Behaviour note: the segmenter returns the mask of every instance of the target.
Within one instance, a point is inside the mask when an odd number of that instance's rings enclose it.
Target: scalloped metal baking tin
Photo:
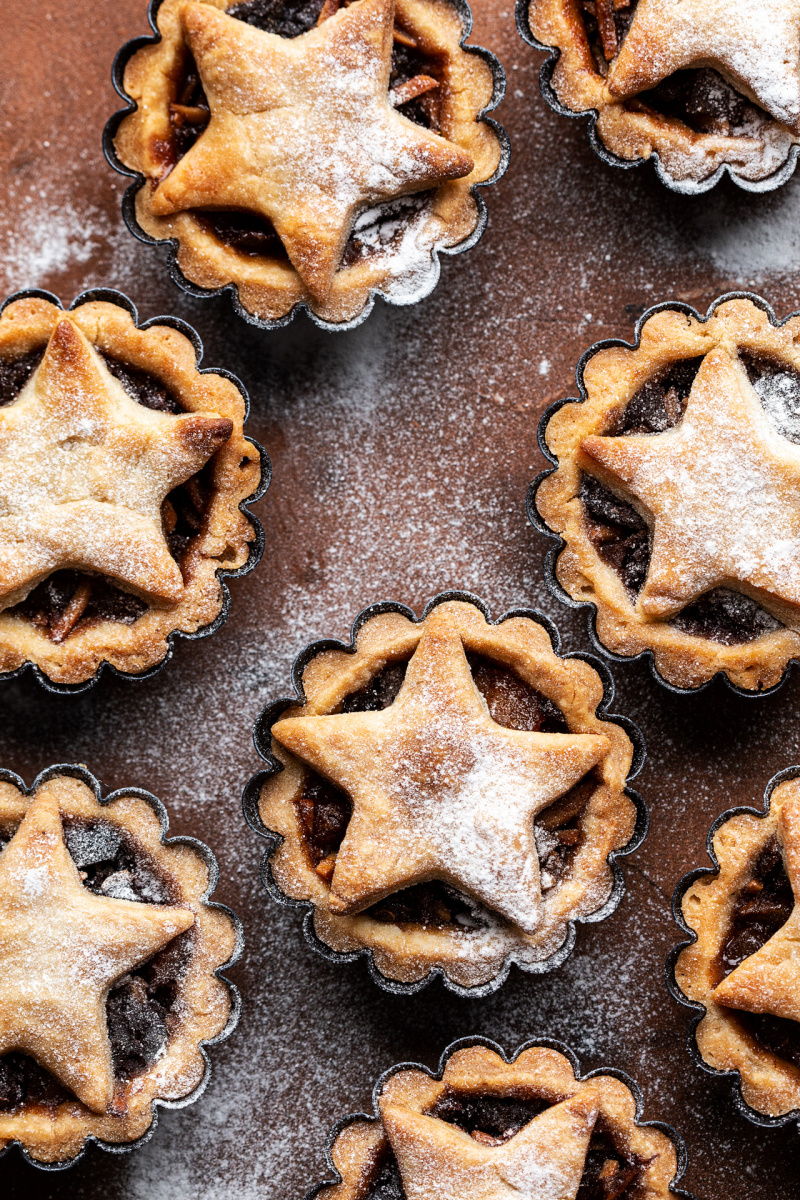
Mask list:
[[[492,623],[486,604],[471,592],[452,590],[437,595],[426,605],[420,617],[404,604],[391,601],[377,602],[363,609],[353,622],[349,644],[328,638],[314,642],[299,654],[292,667],[293,697],[280,699],[266,706],[257,720],[253,733],[255,749],[268,766],[250,779],[243,793],[243,811],[248,824],[269,843],[261,864],[262,882],[272,898],[283,905],[306,910],[303,925],[304,936],[310,948],[329,961],[340,964],[366,958],[369,973],[376,984],[384,990],[395,995],[411,995],[419,992],[438,977],[448,991],[465,998],[480,998],[491,994],[504,985],[513,963],[526,973],[543,974],[560,967],[570,955],[576,943],[576,924],[596,923],[610,916],[618,906],[625,892],[625,879],[617,860],[634,852],[644,842],[649,826],[649,812],[641,796],[627,786],[624,791],[636,808],[636,822],[631,839],[626,845],[608,856],[613,875],[612,891],[602,908],[577,921],[569,921],[564,942],[549,958],[530,964],[517,963],[513,953],[508,956],[496,976],[485,984],[467,988],[452,982],[441,967],[436,967],[420,980],[406,984],[387,977],[376,967],[372,950],[368,947],[350,952],[340,952],[332,949],[317,936],[313,924],[315,908],[312,902],[287,897],[280,889],[272,876],[271,859],[284,839],[264,825],[258,811],[259,794],[264,783],[284,768],[271,752],[271,728],[288,707],[306,702],[301,678],[308,663],[321,652],[332,648],[354,654],[358,632],[369,619],[383,612],[397,612],[419,624],[437,605],[450,600],[464,601],[477,607],[490,623],[497,625],[512,617],[526,617],[543,626],[549,634],[554,652],[559,653],[560,639],[557,629],[547,616],[535,610],[522,608],[509,610]],[[614,680],[604,663],[587,653],[574,652],[561,657],[583,660],[598,673],[603,685],[603,696],[596,710],[599,717],[624,727],[635,749],[628,780],[633,779],[642,768],[646,753],[642,733],[630,718],[608,712],[614,697]]]
[[[139,49],[159,42],[162,38],[157,26],[157,16],[162,0],[150,0],[148,20],[154,35],[142,35],[123,45],[116,55],[112,68],[112,83],[127,105],[111,116],[104,129],[102,144],[106,160],[117,172],[132,179],[123,196],[122,214],[129,231],[139,240],[149,245],[168,247],[167,269],[174,283],[191,296],[203,299],[228,294],[236,314],[249,324],[264,330],[272,330],[284,327],[303,311],[317,327],[330,332],[344,332],[355,328],[365,321],[373,309],[376,296],[395,306],[408,306],[408,302],[387,296],[378,288],[372,289],[363,308],[355,317],[343,322],[329,322],[318,316],[304,300],[299,302],[280,318],[262,320],[245,308],[240,300],[237,284],[232,282],[217,288],[205,288],[187,279],[176,261],[180,242],[175,238],[157,239],[146,233],[138,223],[135,213],[135,196],[146,181],[144,175],[125,166],[116,155],[114,142],[119,126],[125,117],[136,110],[136,104],[124,90],[123,79],[128,62]],[[479,241],[487,226],[488,214],[486,202],[480,191],[498,181],[506,171],[510,155],[510,141],[503,127],[488,115],[503,99],[506,87],[505,73],[497,57],[483,46],[465,44],[473,25],[472,13],[467,0],[449,0],[462,19],[461,48],[484,59],[492,71],[494,82],[493,96],[477,118],[493,130],[500,144],[500,160],[496,171],[485,181],[472,185],[471,191],[478,209],[477,223],[472,233],[455,246],[434,248],[432,255],[433,269],[430,289],[410,303],[418,303],[433,291],[438,284],[441,268],[440,255],[454,256],[470,249]]]
[[[709,176],[702,180],[675,180],[665,169],[657,152],[653,152],[649,158],[624,159],[610,151],[605,145],[597,131],[598,110],[594,109],[576,111],[562,105],[551,81],[561,53],[559,48],[540,42],[531,32],[529,21],[530,0],[516,0],[515,18],[518,31],[522,39],[529,45],[548,54],[539,74],[540,91],[548,106],[560,116],[587,121],[588,125],[588,137],[593,150],[602,161],[612,167],[626,169],[637,168],[651,161],[658,179],[670,190],[683,195],[698,195],[713,189],[726,175],[741,189],[756,193],[769,192],[783,185],[794,173],[800,152],[800,144],[792,145],[786,160],[775,172],[761,180],[748,180],[738,175],[731,164],[723,163]]]
[[[717,874],[720,867],[712,842],[719,828],[735,815],[748,814],[761,818],[768,814],[772,795],[779,784],[800,776],[800,765],[787,768],[773,776],[765,788],[763,804],[760,809],[750,806],[735,806],[723,812],[712,824],[706,839],[706,850],[712,865],[695,869],[687,873],[678,883],[673,894],[672,907],[674,920],[688,937],[673,948],[668,957],[665,968],[666,982],[669,991],[680,1004],[695,1014],[690,1023],[687,1039],[689,1053],[694,1063],[706,1073],[717,1078],[725,1078],[731,1080],[733,1104],[740,1115],[756,1126],[775,1129],[795,1121],[800,1128],[800,1109],[793,1110],[781,1116],[772,1117],[753,1108],[742,1098],[741,1077],[739,1070],[720,1070],[709,1065],[702,1057],[696,1039],[697,1027],[707,1012],[705,1006],[688,998],[679,987],[675,975],[677,960],[683,950],[697,941],[697,935],[684,920],[682,908],[683,897],[691,885],[700,878]]]
[[[80,694],[96,686],[105,671],[118,678],[141,681],[151,678],[162,670],[172,658],[175,639],[197,640],[209,636],[218,630],[228,617],[231,604],[230,592],[224,581],[228,578],[238,578],[251,572],[261,559],[265,548],[265,534],[262,524],[249,510],[249,505],[263,497],[271,482],[271,464],[266,450],[254,439],[247,435],[260,456],[261,478],[258,488],[238,505],[256,533],[250,545],[247,561],[240,568],[231,570],[221,568],[216,572],[222,591],[222,606],[219,614],[211,623],[193,632],[173,631],[167,638],[168,649],[163,659],[143,672],[135,673],[123,671],[106,662],[101,663],[93,676],[79,684],[62,684],[50,679],[40,667],[28,661],[12,672],[0,673],[0,682],[17,678],[29,671],[47,692],[62,695]],[[27,289],[11,294],[0,305],[0,315],[11,302],[27,298],[42,298],[65,311],[71,311],[80,305],[95,301],[112,303],[129,311],[137,329],[144,330],[157,325],[173,327],[194,345],[198,372],[219,375],[231,381],[242,395],[245,409],[244,420],[248,418],[250,407],[249,395],[240,380],[224,368],[200,367],[204,345],[195,329],[179,318],[168,315],[155,317],[139,324],[137,307],[127,295],[111,288],[91,288],[79,294],[66,310],[58,296],[43,289]]]
[[[535,529],[556,543],[546,552],[543,568],[545,582],[551,594],[567,607],[586,610],[588,635],[594,649],[613,662],[628,663],[645,660],[652,676],[665,689],[677,695],[698,695],[720,678],[734,694],[750,699],[761,699],[772,695],[783,686],[797,658],[789,661],[780,680],[770,688],[760,690],[744,689],[732,683],[724,671],[717,672],[711,679],[695,688],[682,688],[666,680],[656,669],[653,650],[645,650],[636,655],[621,655],[607,648],[600,639],[596,629],[597,607],[592,601],[575,601],[561,585],[556,576],[556,563],[567,542],[545,523],[536,506],[536,495],[543,481],[558,468],[558,460],[546,443],[545,436],[547,425],[554,414],[564,405],[586,402],[588,395],[584,380],[585,366],[595,354],[607,348],[619,347],[634,350],[639,348],[643,325],[656,313],[666,310],[686,313],[701,322],[707,321],[721,304],[734,299],[747,299],[765,312],[773,326],[780,327],[799,313],[791,313],[779,321],[768,302],[756,294],[748,291],[731,291],[715,299],[708,309],[704,317],[690,305],[681,301],[663,301],[649,308],[637,319],[633,343],[620,338],[603,339],[590,346],[582,355],[576,367],[575,374],[579,395],[558,400],[547,408],[540,419],[537,430],[537,439],[540,452],[553,465],[536,476],[529,487],[526,499],[527,517]]]
[[[166,846],[188,845],[201,856],[208,870],[208,885],[201,899],[206,906],[226,914],[233,923],[236,941],[232,956],[214,971],[214,975],[227,987],[231,1003],[230,1016],[223,1030],[213,1038],[200,1042],[199,1046],[205,1065],[203,1077],[195,1089],[186,1096],[175,1100],[155,1098],[153,1102],[153,1118],[150,1126],[140,1138],[128,1143],[109,1143],[93,1135],[87,1136],[81,1151],[71,1159],[56,1163],[45,1163],[32,1158],[16,1140],[10,1142],[0,1153],[0,1158],[13,1149],[17,1150],[31,1166],[44,1171],[61,1171],[72,1167],[85,1155],[90,1143],[109,1153],[123,1154],[139,1148],[149,1141],[157,1128],[159,1107],[172,1110],[186,1107],[200,1098],[208,1086],[211,1074],[211,1063],[205,1048],[226,1040],[237,1026],[241,1013],[241,999],[239,989],[222,974],[239,960],[245,944],[241,920],[227,905],[209,900],[219,881],[219,870],[216,857],[206,844],[190,836],[168,837],[169,817],[164,804],[150,792],[138,787],[118,788],[104,797],[101,782],[84,766],[72,764],[54,764],[40,772],[29,787],[21,777],[9,769],[0,768],[0,781],[10,783],[28,797],[52,777],[67,775],[78,779],[89,787],[100,805],[106,805],[121,797],[133,796],[143,800],[153,809],[161,827],[161,843]]]
[[[554,1049],[568,1059],[577,1081],[582,1082],[601,1075],[614,1077],[623,1083],[632,1093],[636,1104],[635,1125],[641,1128],[655,1128],[665,1134],[674,1145],[677,1161],[677,1171],[670,1184],[670,1192],[684,1200],[695,1200],[692,1194],[678,1186],[686,1171],[688,1163],[687,1149],[682,1136],[670,1125],[661,1121],[641,1121],[644,1106],[642,1094],[636,1082],[624,1072],[615,1068],[600,1067],[581,1076],[578,1057],[566,1044],[556,1039],[545,1037],[535,1037],[524,1042],[508,1056],[499,1044],[488,1038],[476,1034],[456,1040],[447,1046],[441,1056],[436,1071],[418,1063],[408,1062],[396,1064],[383,1073],[377,1081],[373,1090],[373,1112],[348,1114],[334,1125],[329,1134],[325,1149],[325,1159],[332,1177],[315,1185],[306,1195],[305,1200],[315,1200],[323,1189],[342,1181],[332,1159],[333,1147],[340,1133],[351,1124],[364,1120],[376,1123],[380,1120],[378,1101],[384,1087],[390,1078],[405,1070],[421,1071],[433,1079],[440,1080],[450,1057],[457,1051],[475,1046],[485,1047],[496,1053],[507,1064],[513,1063],[525,1051],[536,1048]]]

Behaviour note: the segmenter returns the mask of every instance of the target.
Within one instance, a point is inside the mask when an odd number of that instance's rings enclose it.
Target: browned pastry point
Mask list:
[[[273,877],[285,893],[314,903],[316,934],[337,951],[369,947],[381,972],[400,981],[418,980],[439,965],[454,982],[468,987],[496,978],[510,957],[523,964],[548,958],[564,943],[568,922],[601,908],[613,884],[607,856],[630,840],[636,818],[633,803],[623,791],[633,747],[621,728],[596,716],[603,684],[587,664],[561,660],[553,653],[547,633],[532,620],[516,617],[492,627],[475,606],[461,600],[439,603],[421,623],[396,613],[380,614],[361,626],[355,655],[323,651],[304,670],[305,706],[292,708],[272,726],[274,754],[286,768],[263,785],[259,804],[262,821],[285,839],[273,857]]]
[[[800,135],[800,5],[797,0],[778,0],[765,8],[746,0],[635,0],[622,4],[604,0],[531,0],[530,28],[540,42],[562,51],[552,81],[560,102],[574,111],[596,110],[598,135],[611,152],[628,160],[657,154],[667,176],[680,184],[699,184],[725,163],[741,178],[754,181],[768,177],[782,166]]]
[[[557,579],[573,599],[597,605],[597,636],[610,651],[629,655],[652,649],[658,671],[670,684],[695,688],[723,670],[735,684],[755,691],[777,683],[789,659],[800,653],[800,427],[796,419],[796,397],[800,397],[800,359],[795,342],[796,320],[777,328],[757,305],[746,299],[724,302],[707,321],[666,309],[646,320],[637,348],[600,350],[585,365],[586,402],[563,406],[547,423],[544,437],[559,466],[537,487],[536,505],[544,521],[567,542],[556,564]]]
[[[164,659],[172,632],[192,632],[212,622],[222,609],[223,595],[217,572],[244,566],[255,530],[240,506],[257,488],[261,470],[258,452],[243,436],[244,399],[231,380],[197,371],[195,347],[185,336],[163,325],[138,330],[128,310],[108,302],[84,303],[66,313],[44,299],[26,298],[10,302],[0,317],[0,620],[0,672],[11,671],[30,661],[55,681],[71,684],[87,681],[105,660],[125,671],[140,672]]]
[[[137,222],[155,237],[176,237],[179,265],[188,278],[209,288],[235,282],[242,305],[263,320],[279,319],[302,300],[327,321],[345,322],[362,312],[373,289],[410,299],[435,283],[434,251],[461,243],[474,229],[480,214],[471,187],[490,178],[500,163],[500,140],[479,117],[493,97],[493,73],[486,61],[462,48],[462,15],[448,0],[356,0],[348,5],[307,0],[298,5],[259,6],[258,0],[165,0],[157,12],[161,41],[134,54],[125,72],[125,86],[138,108],[121,123],[115,144],[120,158],[149,181],[137,194]]]
[[[800,937],[798,933],[800,884],[800,784],[790,779],[774,789],[766,816],[737,815],[724,822],[714,836],[714,851],[719,863],[718,875],[704,876],[687,890],[682,902],[683,918],[697,936],[696,942],[682,951],[676,963],[675,978],[686,997],[703,1005],[707,1012],[697,1029],[697,1045],[705,1061],[715,1069],[739,1072],[744,1100],[759,1112],[776,1117],[800,1108]]]
[[[61,1164],[76,1155],[90,1135],[113,1144],[139,1139],[152,1123],[155,1098],[180,1100],[196,1089],[206,1071],[201,1045],[223,1032],[231,1011],[228,989],[214,974],[236,949],[236,933],[230,915],[207,906],[208,868],[196,849],[164,845],[159,817],[141,797],[120,796],[107,805],[101,805],[85,782],[67,775],[55,775],[28,798],[11,782],[0,783],[0,1149],[17,1140],[36,1161]]]
[[[655,1200],[667,1200],[677,1167],[674,1145],[662,1131],[636,1126],[635,1100],[628,1086],[607,1074],[579,1082],[567,1058],[553,1049],[529,1048],[508,1064],[486,1046],[475,1046],[452,1053],[440,1081],[415,1068],[400,1070],[387,1079],[378,1095],[378,1121],[356,1120],[337,1136],[331,1156],[342,1182],[322,1188],[320,1200],[359,1200],[382,1195],[403,1195],[408,1200],[574,1200],[583,1195],[629,1200],[645,1196]]]

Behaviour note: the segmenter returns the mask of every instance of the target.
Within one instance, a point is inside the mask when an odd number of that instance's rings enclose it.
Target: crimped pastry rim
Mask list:
[[[543,567],[544,579],[550,593],[569,608],[586,610],[587,633],[594,651],[615,662],[630,663],[644,659],[654,680],[667,690],[677,695],[697,695],[719,680],[736,695],[751,699],[770,697],[783,686],[794,664],[800,660],[800,653],[788,656],[783,663],[780,677],[774,684],[762,689],[743,687],[733,682],[722,667],[696,686],[680,686],[657,667],[655,649],[646,647],[632,654],[624,654],[605,644],[598,633],[599,606],[592,600],[576,600],[561,583],[557,575],[558,561],[563,551],[569,548],[568,541],[548,524],[538,507],[537,494],[542,484],[559,470],[559,460],[548,444],[546,438],[548,424],[560,409],[569,404],[584,404],[589,398],[584,376],[585,368],[596,354],[609,349],[639,350],[643,328],[652,317],[662,312],[680,313],[695,319],[701,326],[715,315],[717,308],[731,301],[746,300],[765,313],[772,327],[779,329],[800,315],[797,310],[778,320],[770,303],[753,291],[735,290],[723,294],[712,302],[704,315],[685,301],[662,301],[648,308],[635,322],[633,341],[620,338],[601,339],[587,348],[578,360],[574,373],[579,396],[561,398],[546,408],[537,425],[537,447],[551,465],[537,475],[529,486],[526,498],[526,512],[531,525],[554,543],[545,553]],[[699,649],[710,640],[695,637]]]
[[[634,1128],[654,1129],[666,1136],[672,1144],[676,1157],[677,1170],[669,1185],[669,1191],[683,1200],[696,1200],[692,1194],[678,1186],[688,1168],[688,1153],[683,1137],[668,1123],[657,1120],[643,1121],[644,1101],[639,1085],[624,1071],[611,1067],[600,1067],[581,1075],[579,1058],[570,1047],[561,1040],[545,1036],[533,1037],[525,1041],[509,1054],[495,1040],[479,1035],[471,1035],[452,1042],[444,1050],[435,1069],[412,1061],[397,1063],[381,1074],[375,1084],[372,1093],[373,1113],[360,1112],[347,1115],[335,1123],[329,1132],[325,1147],[325,1161],[331,1177],[316,1184],[306,1194],[304,1200],[318,1200],[324,1189],[345,1182],[333,1160],[333,1151],[341,1132],[358,1123],[369,1123],[377,1126],[380,1122],[379,1099],[385,1085],[396,1075],[405,1071],[417,1071],[436,1081],[441,1081],[449,1061],[454,1054],[476,1047],[488,1050],[498,1056],[505,1065],[513,1065],[521,1055],[530,1050],[541,1049],[555,1051],[571,1069],[577,1083],[583,1083],[597,1077],[610,1077],[622,1083],[630,1092],[635,1104]]]
[[[307,646],[294,660],[291,676],[296,695],[276,700],[263,708],[252,733],[257,753],[268,765],[249,780],[243,792],[243,812],[248,825],[268,843],[260,868],[261,880],[271,898],[284,906],[304,909],[303,935],[310,948],[329,961],[342,965],[365,957],[370,976],[381,989],[395,995],[414,995],[438,978],[450,992],[468,999],[490,995],[504,985],[513,964],[530,974],[546,973],[561,966],[571,954],[576,942],[578,924],[591,924],[604,920],[616,910],[627,887],[619,859],[633,853],[643,842],[649,829],[649,811],[641,796],[628,785],[644,765],[646,751],[642,734],[632,719],[609,711],[614,698],[614,680],[602,661],[583,651],[560,654],[560,636],[549,617],[533,609],[514,608],[492,621],[485,602],[470,592],[450,589],[433,597],[418,616],[407,606],[395,601],[376,602],[363,609],[352,623],[349,643],[324,638]],[[317,907],[312,899],[300,899],[285,894],[272,874],[272,859],[285,842],[283,835],[267,828],[260,816],[259,803],[261,788],[284,768],[271,751],[271,727],[288,707],[305,703],[302,675],[313,659],[328,649],[354,654],[359,631],[370,619],[385,613],[396,613],[420,625],[435,607],[451,600],[474,606],[492,628],[515,616],[526,618],[541,626],[549,636],[553,653],[565,661],[580,660],[592,668],[602,684],[602,695],[595,710],[596,719],[620,726],[632,744],[633,754],[626,785],[619,793],[629,800],[635,813],[631,838],[621,847],[609,853],[605,861],[611,876],[611,887],[603,904],[592,913],[564,921],[565,939],[548,958],[518,963],[513,950],[504,957],[495,974],[485,982],[469,986],[451,980],[444,966],[435,965],[410,982],[392,978],[377,967],[374,948],[366,944],[352,950],[335,950],[319,937],[314,924]]]
[[[216,287],[205,287],[190,280],[178,264],[180,241],[177,237],[157,238],[146,232],[139,223],[135,209],[137,195],[148,180],[142,172],[126,166],[117,155],[115,140],[123,121],[137,110],[136,103],[124,89],[124,75],[127,65],[138,51],[162,41],[157,24],[157,13],[164,0],[150,0],[147,16],[153,33],[132,38],[118,50],[112,66],[112,84],[126,106],[111,115],[104,128],[102,142],[105,159],[115,171],[132,179],[122,198],[122,215],[129,232],[138,240],[148,245],[168,247],[167,270],[174,283],[187,294],[202,300],[228,294],[235,313],[248,324],[267,330],[283,328],[302,312],[318,327],[329,332],[345,332],[357,327],[368,318],[378,297],[388,304],[401,307],[409,305],[407,301],[384,294],[380,286],[372,287],[361,310],[352,317],[340,322],[326,320],[315,313],[306,300],[297,301],[283,316],[262,319],[245,307],[240,298],[238,284],[232,281]],[[480,45],[465,44],[472,30],[473,18],[468,0],[448,0],[461,20],[462,28],[457,47],[485,61],[494,80],[492,96],[475,118],[475,124],[484,124],[494,135],[498,142],[499,160],[495,170],[488,178],[470,185],[469,194],[476,205],[476,221],[473,230],[454,246],[434,246],[431,252],[431,281],[429,290],[411,302],[415,304],[430,295],[439,282],[442,254],[453,256],[470,249],[481,239],[488,222],[488,207],[481,190],[497,182],[507,170],[511,149],[510,140],[503,126],[489,115],[502,101],[506,88],[506,76],[500,61],[493,52]]]
[[[681,878],[675,888],[672,899],[673,919],[687,938],[672,948],[665,964],[665,976],[667,988],[678,1003],[694,1013],[687,1032],[687,1049],[694,1064],[711,1077],[730,1080],[733,1104],[739,1115],[756,1126],[775,1129],[791,1123],[800,1124],[800,1107],[776,1116],[765,1113],[755,1108],[745,1100],[742,1092],[743,1080],[740,1070],[716,1068],[703,1058],[697,1040],[697,1030],[707,1013],[706,1005],[688,997],[677,982],[676,970],[681,953],[698,943],[698,934],[685,920],[682,907],[685,895],[699,879],[719,875],[722,868],[714,846],[715,836],[726,823],[737,816],[751,816],[761,820],[769,815],[772,795],[781,784],[800,778],[800,764],[783,769],[773,776],[765,787],[761,808],[748,805],[734,806],[724,811],[712,824],[706,838],[706,852],[712,865],[693,869]]]
[[[266,540],[262,523],[248,507],[264,496],[271,482],[271,465],[267,452],[259,442],[243,433],[244,439],[252,445],[258,454],[260,469],[260,478],[257,489],[236,506],[250,525],[254,535],[247,545],[248,553],[245,562],[238,568],[217,567],[214,577],[219,581],[221,601],[220,610],[210,623],[193,631],[174,630],[165,636],[166,651],[162,658],[140,672],[126,671],[103,659],[91,675],[79,682],[63,682],[53,679],[35,662],[28,660],[15,669],[0,673],[0,682],[17,678],[29,672],[46,691],[56,694],[79,694],[95,687],[106,671],[113,676],[130,680],[142,680],[151,678],[162,670],[173,657],[175,638],[195,640],[211,635],[218,630],[228,617],[231,605],[231,595],[224,579],[241,577],[251,572],[263,556]],[[12,304],[21,300],[40,299],[67,313],[87,304],[98,302],[116,306],[129,314],[136,330],[143,332],[158,326],[172,328],[190,342],[195,354],[195,369],[198,375],[209,374],[228,380],[239,391],[244,405],[243,426],[249,414],[250,400],[246,388],[233,373],[225,369],[201,366],[204,350],[202,341],[196,330],[180,318],[170,315],[157,316],[140,323],[136,305],[125,293],[111,288],[98,287],[82,291],[66,308],[57,295],[43,289],[24,289],[10,294],[0,305],[0,316]]]
[[[699,195],[711,190],[727,176],[738,187],[748,192],[763,193],[773,191],[788,181],[795,172],[800,154],[800,141],[791,146],[786,159],[773,173],[761,179],[751,180],[740,176],[732,164],[724,162],[708,176],[700,180],[679,180],[670,175],[664,166],[658,153],[655,149],[647,159],[643,157],[627,159],[616,154],[607,147],[597,130],[600,113],[597,109],[575,110],[564,105],[558,97],[552,81],[562,53],[560,48],[543,42],[536,38],[531,29],[529,15],[532,0],[515,0],[515,20],[517,29],[523,41],[548,55],[539,70],[539,85],[541,94],[548,106],[560,116],[586,121],[589,142],[594,152],[606,165],[625,170],[636,168],[652,163],[657,178],[669,190],[682,195]]]
[[[87,786],[101,807],[126,798],[142,801],[151,808],[160,826],[159,845],[166,847],[188,846],[203,863],[208,873],[208,884],[197,900],[202,907],[224,916],[229,921],[234,940],[233,949],[229,958],[210,972],[227,990],[229,1005],[228,1020],[218,1033],[195,1043],[203,1063],[203,1074],[195,1087],[183,1097],[173,1099],[154,1097],[150,1100],[151,1122],[143,1134],[130,1142],[109,1142],[94,1134],[87,1134],[78,1153],[71,1158],[57,1162],[43,1161],[32,1157],[19,1139],[11,1139],[0,1145],[0,1159],[15,1147],[30,1166],[45,1171],[60,1171],[70,1168],[83,1158],[91,1144],[109,1153],[122,1154],[139,1148],[150,1140],[158,1126],[158,1108],[179,1109],[192,1104],[202,1096],[210,1081],[212,1066],[206,1047],[222,1042],[234,1031],[240,1019],[242,1005],[240,991],[223,973],[238,961],[244,949],[244,935],[240,919],[225,903],[210,900],[219,880],[219,866],[213,851],[203,842],[189,835],[168,836],[169,816],[165,805],[152,793],[140,787],[118,788],[104,795],[102,784],[85,766],[76,764],[53,764],[40,772],[28,787],[22,777],[9,769],[0,767],[0,783],[12,784],[24,797],[32,797],[41,786],[58,777],[73,778]]]

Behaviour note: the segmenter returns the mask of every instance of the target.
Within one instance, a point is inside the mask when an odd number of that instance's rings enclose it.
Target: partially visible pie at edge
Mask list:
[[[145,176],[136,198],[136,221],[152,238],[176,238],[178,266],[189,281],[211,289],[233,283],[244,308],[262,322],[277,321],[303,300],[323,319],[339,324],[359,316],[373,289],[406,304],[428,293],[438,276],[433,251],[465,241],[476,227],[480,212],[471,188],[493,176],[502,158],[498,135],[478,116],[492,100],[495,75],[485,59],[461,47],[462,18],[455,6],[435,0],[355,0],[342,8],[333,0],[309,0],[301,6],[266,5],[259,0],[165,0],[158,10],[159,43],[137,50],[125,69],[124,87],[138,107],[120,124],[115,143],[120,161]]]
[[[798,932],[800,884],[800,785],[796,779],[784,781],[773,792],[765,815],[736,814],[717,828],[713,843],[720,870],[714,876],[704,875],[686,890],[682,900],[682,916],[697,940],[681,952],[675,966],[675,980],[687,998],[704,1006],[705,1013],[696,1030],[697,1047],[706,1063],[717,1070],[739,1072],[742,1099],[757,1112],[775,1117],[800,1110],[800,961]]]
[[[759,691],[779,683],[790,660],[800,654],[800,505],[797,500],[800,475],[800,359],[796,345],[797,317],[777,327],[751,299],[733,299],[714,307],[706,320],[668,307],[645,320],[637,347],[602,348],[583,365],[584,401],[564,405],[544,421],[543,436],[558,465],[537,486],[535,503],[542,520],[567,543],[554,564],[557,580],[572,599],[595,605],[597,639],[611,652],[628,656],[650,650],[661,677],[678,687],[697,688],[719,671],[743,689]]]
[[[29,796],[11,782],[0,782],[0,1150],[16,1141],[36,1163],[62,1164],[77,1156],[90,1136],[118,1146],[138,1140],[151,1127],[156,1099],[183,1100],[202,1082],[207,1066],[202,1045],[223,1033],[232,1011],[229,987],[215,974],[236,952],[237,932],[229,912],[207,905],[208,863],[196,847],[165,845],[159,813],[143,797],[122,795],[103,805],[87,782],[67,773],[52,775]]]
[[[775,0],[767,6],[748,0],[530,0],[529,25],[537,40],[560,51],[551,82],[560,103],[574,112],[595,111],[598,138],[611,153],[627,161],[657,155],[663,172],[678,188],[699,186],[725,164],[737,178],[753,182],[768,179],[784,165],[800,138],[800,5],[797,0]]]
[[[477,1045],[452,1052],[440,1080],[414,1067],[401,1069],[384,1080],[377,1097],[377,1119],[358,1118],[344,1127],[333,1144],[330,1159],[340,1179],[319,1189],[320,1200],[368,1200],[385,1194],[402,1195],[411,1200],[574,1200],[579,1194],[615,1196],[615,1200],[632,1200],[643,1195],[661,1200],[673,1195],[670,1185],[678,1171],[675,1145],[661,1130],[636,1125],[636,1102],[630,1089],[620,1079],[604,1074],[579,1081],[568,1059],[555,1049],[535,1046],[523,1051],[509,1064],[487,1046]]]
[[[238,569],[247,562],[256,528],[239,506],[257,491],[261,476],[259,450],[244,437],[245,398],[229,378],[197,370],[195,347],[184,334],[162,324],[138,330],[128,309],[107,301],[90,301],[68,311],[35,296],[10,302],[0,318],[0,671],[11,671],[32,662],[56,683],[75,684],[90,679],[104,661],[133,674],[154,666],[168,654],[168,637],[176,631],[191,633],[211,623],[222,611],[224,595],[217,571]]]

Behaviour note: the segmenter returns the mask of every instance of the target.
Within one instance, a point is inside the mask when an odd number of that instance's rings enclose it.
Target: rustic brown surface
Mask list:
[[[322,334],[303,319],[273,336],[249,329],[233,316],[228,301],[192,301],[166,277],[163,252],[134,243],[117,215],[123,184],[102,161],[102,124],[118,104],[108,82],[112,55],[125,40],[146,30],[144,0],[49,5],[47,0],[4,0],[0,58],[0,283],[4,292],[31,285],[51,287],[67,302],[85,285],[116,285],[131,294],[143,316],[174,312],[196,326],[206,343],[206,362],[239,373],[253,397],[250,431],[268,446],[275,468],[274,486],[258,508],[267,528],[267,554],[254,574],[233,585],[233,611],[225,629],[206,642],[181,644],[166,672],[144,684],[110,680],[82,698],[50,698],[30,678],[0,687],[0,762],[26,776],[59,760],[85,762],[111,787],[148,786],[169,805],[174,830],[199,835],[216,850],[222,873],[217,895],[242,914],[248,941],[245,958],[231,973],[244,993],[243,1021],[230,1041],[210,1052],[216,1070],[200,1103],[162,1118],[151,1143],[131,1155],[113,1156],[92,1148],[79,1166],[59,1175],[40,1174],[11,1152],[0,1165],[5,1197],[299,1199],[324,1172],[322,1144],[335,1118],[369,1104],[373,1080],[401,1058],[434,1063],[449,1040],[478,1031],[510,1048],[537,1032],[563,1037],[588,1068],[611,1063],[632,1073],[644,1089],[647,1117],[667,1120],[684,1132],[691,1156],[686,1184],[707,1200],[796,1197],[800,1157],[796,1127],[760,1132],[733,1113],[728,1086],[697,1072],[685,1050],[687,1016],[664,990],[662,962],[678,936],[668,908],[673,887],[685,870],[705,862],[704,837],[713,818],[730,804],[758,799],[770,775],[798,759],[799,678],[767,701],[739,699],[717,686],[696,699],[669,696],[640,664],[615,668],[619,709],[640,723],[648,743],[649,761],[638,783],[653,813],[650,837],[627,865],[628,893],[613,919],[580,932],[577,952],[562,970],[542,978],[515,973],[498,995],[480,1002],[454,999],[437,984],[415,998],[388,998],[369,979],[363,964],[335,967],[311,953],[300,937],[300,914],[273,905],[257,882],[261,847],[240,816],[240,789],[256,766],[251,727],[263,703],[287,692],[290,661],[309,639],[343,635],[360,607],[386,596],[417,606],[442,588],[463,585],[483,595],[495,613],[520,604],[538,605],[554,616],[570,649],[588,648],[584,625],[547,596],[542,583],[543,540],[525,524],[524,490],[539,466],[535,422],[546,402],[573,391],[572,370],[581,350],[601,336],[631,336],[633,317],[652,301],[681,295],[703,306],[729,286],[755,282],[783,314],[798,304],[798,182],[765,199],[722,187],[712,196],[687,201],[668,194],[646,170],[612,172],[591,155],[583,124],[552,115],[537,93],[540,56],[522,44],[503,0],[479,0],[474,39],[498,52],[508,72],[509,96],[499,113],[513,141],[512,168],[489,194],[490,228],[477,249],[446,264],[434,296],[411,310],[378,307],[364,327],[347,335]]]

